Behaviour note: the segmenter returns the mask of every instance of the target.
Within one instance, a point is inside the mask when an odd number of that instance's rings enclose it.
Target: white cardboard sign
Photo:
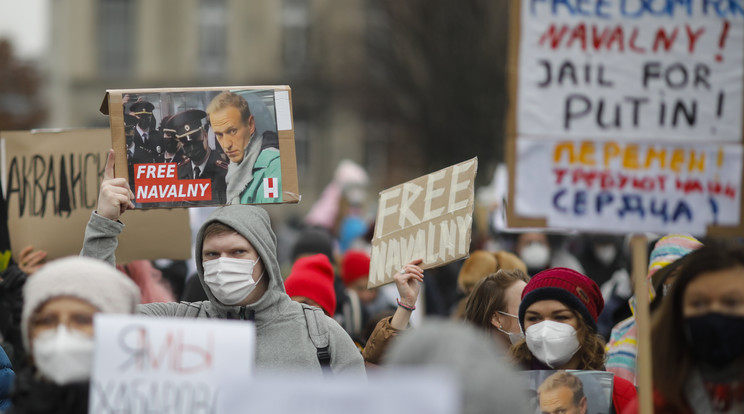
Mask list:
[[[224,377],[250,378],[253,372],[255,348],[255,328],[252,322],[198,319],[156,318],[142,316],[97,314],[94,319],[95,333],[95,352],[90,395],[90,413],[116,413],[142,414],[155,412],[163,414],[194,413],[213,413],[220,401],[220,379]]]
[[[517,141],[516,209],[519,214],[530,217],[547,217],[549,226],[627,234],[631,228],[660,233],[685,232],[702,235],[709,225],[731,226],[739,224],[741,207],[742,146],[734,144],[655,144],[613,141],[548,140],[521,138]]]

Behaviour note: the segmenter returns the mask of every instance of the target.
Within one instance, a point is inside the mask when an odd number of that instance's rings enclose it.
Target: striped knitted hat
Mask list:
[[[658,240],[650,254],[647,278],[651,290],[650,295],[652,298],[656,295],[651,284],[650,285],[653,276],[657,271],[681,258],[692,251],[702,247],[702,243],[692,236],[688,234],[669,234]]]

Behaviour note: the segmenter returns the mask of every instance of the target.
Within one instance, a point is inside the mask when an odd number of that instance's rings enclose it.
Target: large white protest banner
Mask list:
[[[368,287],[375,287],[392,282],[394,274],[406,263],[415,259],[423,259],[422,268],[431,268],[457,260],[469,254],[474,197],[474,183],[477,170],[477,157],[385,190],[380,193],[372,247],[369,281]]]
[[[727,142],[740,142],[742,135],[742,86],[744,79],[744,14],[740,1],[732,2],[697,0],[676,1],[524,0],[521,4],[517,122],[519,135],[549,135],[561,138],[618,138],[698,141],[705,139]]]
[[[220,380],[224,377],[237,377],[246,380],[250,378],[253,370],[255,349],[255,329],[252,323],[244,321],[156,318],[142,316],[97,314],[94,319],[95,343],[95,352],[90,395],[90,412],[102,414],[111,413],[143,414],[148,413],[172,414],[189,413],[214,413],[221,400]]]
[[[544,226],[606,232],[654,231],[705,234],[739,234],[743,231],[741,193],[744,189],[742,177],[742,123],[744,88],[744,12],[740,2],[686,1],[522,0],[513,5],[510,59],[512,104],[508,120],[507,155],[510,179],[508,219],[511,226]]]

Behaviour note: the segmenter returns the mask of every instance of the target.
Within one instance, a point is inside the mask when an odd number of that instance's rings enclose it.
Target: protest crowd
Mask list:
[[[637,340],[634,313],[637,302],[630,287],[630,257],[627,237],[533,232],[495,232],[490,224],[485,234],[474,233],[468,258],[426,271],[423,258],[411,260],[394,274],[393,283],[368,290],[373,221],[343,188],[318,204],[337,204],[326,211],[312,210],[303,224],[279,238],[266,207],[237,204],[214,208],[198,228],[194,250],[196,274],[186,275],[187,265],[141,260],[116,266],[115,252],[123,225],[119,218],[135,206],[127,180],[113,177],[114,151],[110,151],[96,209],[90,216],[80,256],[46,261],[45,252],[28,247],[3,270],[1,408],[10,413],[88,412],[94,349],[94,313],[137,314],[160,318],[249,320],[255,327],[255,377],[285,369],[307,378],[329,375],[360,379],[403,366],[447,367],[460,385],[461,413],[530,412],[528,398],[516,379],[522,370],[605,371],[612,377],[611,408],[616,414],[637,412]],[[741,238],[700,240],[688,234],[648,235],[647,288],[652,311],[653,393],[656,412],[740,412],[744,407],[744,324],[744,243]],[[539,399],[576,379],[552,377],[539,388],[535,404],[549,404]],[[319,344],[313,338],[315,325],[322,327],[326,342]],[[577,407],[592,410],[585,397]],[[585,380],[581,394],[591,388]]]
[[[216,413],[495,414],[744,414],[744,121],[744,8],[741,0],[541,0],[464,2],[451,14],[435,2],[338,2],[177,2],[89,1],[84,13],[53,4],[57,15],[113,16],[108,37],[83,26],[73,31],[111,41],[125,35],[151,57],[135,59],[128,47],[101,44],[93,58],[78,54],[74,36],[49,59],[72,59],[70,85],[119,81],[118,73],[90,77],[84,66],[88,60],[112,64],[122,73],[142,71],[145,86],[183,81],[186,67],[212,61],[189,88],[107,89],[101,109],[111,129],[3,131],[0,141],[0,414],[211,414]],[[353,51],[377,81],[366,85],[336,40],[358,37],[334,32],[340,27],[378,34],[390,50],[364,39]],[[322,50],[318,62],[300,62],[285,82],[257,50],[270,25],[271,59],[300,60],[302,48]],[[274,86],[204,87],[229,66],[230,80],[260,79]],[[348,102],[320,61],[353,75],[338,84],[360,84]],[[370,27],[346,18],[331,26],[317,17],[359,7]],[[0,130],[4,107],[24,107],[5,91],[3,44],[0,40]],[[317,125],[343,123],[350,101],[360,101],[365,115],[328,133]],[[472,158],[402,183],[397,179],[463,155]],[[160,38],[148,30],[123,31],[134,17],[169,34]],[[297,162],[311,142],[324,165]],[[187,49],[199,50],[181,62],[165,52]],[[312,189],[300,188],[298,175],[318,177]],[[81,139],[63,149],[53,146],[72,134]],[[488,11],[509,21],[508,29],[486,18]],[[281,14],[252,14],[282,4]],[[476,174],[497,169],[490,184]],[[78,96],[69,96],[69,110],[79,111]],[[160,59],[167,71],[162,78],[153,75]],[[470,25],[474,31],[461,39],[453,34]],[[373,197],[373,186],[396,183]],[[275,18],[292,37],[280,38]],[[421,44],[399,37],[404,28]],[[342,141],[353,135],[370,135],[352,143]],[[399,10],[382,20],[380,9]],[[418,25],[394,16],[422,18]],[[329,33],[309,32],[311,22]],[[483,42],[484,52],[465,58]],[[378,70],[392,63],[392,74]],[[350,159],[364,157],[364,168]]]

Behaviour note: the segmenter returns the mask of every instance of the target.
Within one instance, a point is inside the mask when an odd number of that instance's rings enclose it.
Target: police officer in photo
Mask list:
[[[176,131],[171,122],[173,116],[166,116],[161,121],[160,128],[163,138],[163,162],[167,163],[172,162],[180,163],[184,161],[188,158],[185,154],[179,141],[176,137]]]
[[[134,192],[134,165],[140,163],[147,163],[152,162],[149,151],[144,148],[141,143],[138,143],[136,139],[136,127],[139,120],[134,116],[126,114],[124,116],[124,124],[128,164],[129,182],[130,189]]]
[[[212,202],[197,202],[201,204],[225,204],[226,199],[225,194],[226,187],[225,180],[228,165],[227,161],[209,147],[202,121],[206,116],[206,111],[191,109],[176,114],[171,118],[169,123],[176,132],[176,137],[183,146],[183,150],[187,158],[178,165],[178,179],[211,179]]]
[[[138,120],[136,127],[134,141],[149,153],[152,160],[151,162],[163,162],[163,143],[161,133],[156,129],[155,120],[153,116],[154,105],[147,101],[137,101],[129,107],[130,115],[135,116]]]

